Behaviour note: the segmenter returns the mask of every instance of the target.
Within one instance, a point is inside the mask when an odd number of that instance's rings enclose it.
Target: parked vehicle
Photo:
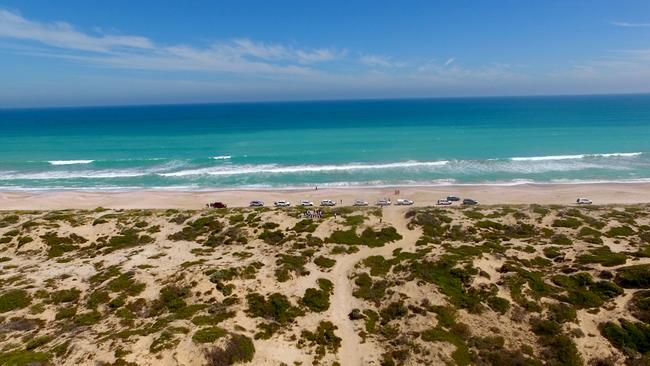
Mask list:
[[[227,208],[227,206],[225,203],[218,201],[216,202],[208,203],[206,206],[210,208],[219,208],[217,209],[223,208]]]
[[[381,199],[377,201],[376,205],[379,206],[384,207],[382,206],[387,206],[391,205],[391,203],[390,199]]]
[[[354,201],[353,206],[361,207],[362,206],[368,206],[369,204],[368,202],[363,200],[358,199]]]
[[[479,203],[475,200],[471,199],[467,198],[468,199],[463,199],[462,204],[465,205],[476,205]]]
[[[437,201],[437,205],[452,205],[452,202],[446,199],[440,199]]]
[[[447,197],[446,200],[452,202],[456,202],[460,201],[460,197],[452,195],[451,195]]]
[[[249,203],[249,207],[262,207],[264,206],[264,202],[258,200],[254,200]]]
[[[302,200],[301,202],[300,200],[300,205],[306,207],[310,207],[314,206],[314,203],[312,201],[306,200]]]
[[[287,207],[291,206],[291,203],[287,201],[284,200],[274,201],[274,206],[279,207]]]
[[[397,199],[396,204],[397,205],[413,205],[414,203],[414,201],[413,200],[405,199]]]
[[[582,205],[591,205],[592,203],[592,201],[586,198],[578,198],[576,201],[577,204]]]
[[[336,202],[332,200],[328,199],[324,199],[326,200],[322,200],[320,204],[322,206],[335,206],[336,204]]]

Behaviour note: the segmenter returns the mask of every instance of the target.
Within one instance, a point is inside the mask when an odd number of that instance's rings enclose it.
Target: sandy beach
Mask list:
[[[336,201],[338,205],[351,205],[355,199],[363,199],[371,204],[382,198],[407,198],[415,201],[415,206],[434,206],[437,200],[452,194],[477,200],[482,204],[573,204],[578,197],[587,197],[597,204],[630,204],[650,202],[650,183],[603,183],[601,184],[529,184],[510,186],[468,185],[462,186],[355,188],[331,188],[284,190],[229,190],[188,192],[184,191],[161,191],[161,190],[121,192],[56,191],[40,192],[0,192],[0,210],[92,209],[98,207],[119,209],[142,208],[165,208],[196,209],[204,207],[207,202],[222,201],[230,207],[245,207],[252,200],[263,200],[267,206],[272,205],[275,200],[288,200],[295,205],[301,200],[310,200],[317,203],[324,199],[331,199]],[[400,194],[396,195],[394,190],[399,190]]]

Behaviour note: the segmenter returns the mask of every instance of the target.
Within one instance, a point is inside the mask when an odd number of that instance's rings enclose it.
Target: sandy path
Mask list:
[[[358,262],[372,255],[392,256],[392,252],[397,248],[401,248],[405,250],[412,250],[417,239],[422,234],[416,230],[409,231],[407,227],[407,220],[404,215],[408,208],[394,207],[388,207],[383,210],[384,221],[392,224],[403,237],[402,239],[379,248],[362,247],[359,252],[338,259],[331,273],[331,277],[334,284],[334,291],[331,301],[328,317],[338,328],[337,335],[342,338],[341,347],[338,354],[342,364],[354,366],[367,364],[366,360],[368,356],[374,357],[378,356],[370,349],[371,345],[367,343],[363,343],[354,328],[354,322],[349,320],[348,314],[361,302],[352,295],[353,288],[352,282],[349,278],[351,271]]]

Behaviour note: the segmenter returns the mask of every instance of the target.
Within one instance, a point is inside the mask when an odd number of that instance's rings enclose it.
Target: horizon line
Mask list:
[[[460,95],[444,96],[382,97],[350,98],[334,99],[336,98],[292,99],[262,100],[253,100],[202,102],[189,102],[185,103],[181,102],[163,103],[121,104],[69,105],[49,105],[25,107],[6,107],[0,106],[0,111],[23,110],[43,110],[66,109],[86,109],[109,108],[128,108],[151,107],[169,107],[192,106],[264,104],[299,103],[357,102],[388,101],[427,100],[466,99],[488,99],[511,98],[536,98],[559,97],[593,97],[616,96],[639,96],[650,95],[650,91],[646,92],[595,93],[541,94],[515,94],[493,95],[470,95],[464,96]]]

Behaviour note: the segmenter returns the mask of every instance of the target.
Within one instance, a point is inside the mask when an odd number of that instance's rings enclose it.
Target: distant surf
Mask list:
[[[53,161],[48,161],[48,163],[55,166],[64,165],[88,164],[92,163],[95,160],[51,160]]]

